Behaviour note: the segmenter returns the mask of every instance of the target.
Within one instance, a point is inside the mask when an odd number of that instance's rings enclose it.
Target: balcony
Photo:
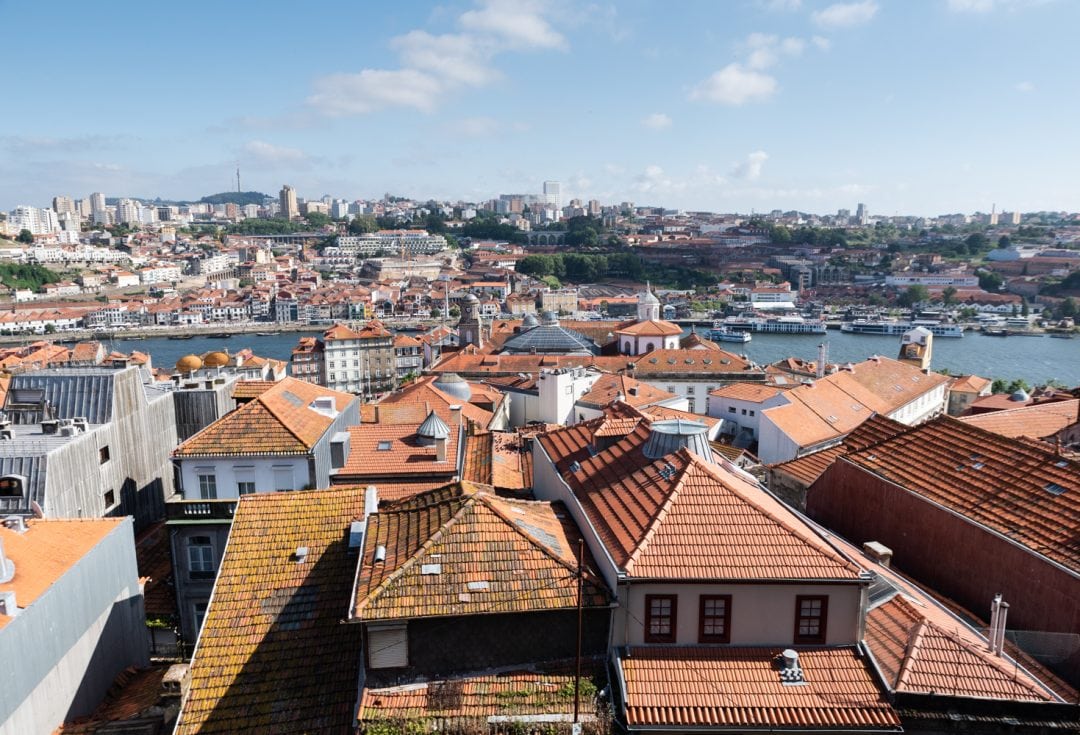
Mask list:
[[[166,503],[166,519],[168,523],[183,523],[231,521],[235,512],[238,500],[234,499],[210,500],[184,500],[170,501]]]

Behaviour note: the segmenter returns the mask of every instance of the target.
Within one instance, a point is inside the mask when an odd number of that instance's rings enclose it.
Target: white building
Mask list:
[[[545,181],[543,184],[543,198],[544,204],[556,210],[560,210],[562,206],[561,193],[561,184],[557,181]]]
[[[141,269],[139,272],[140,284],[149,285],[160,283],[172,283],[181,280],[181,270],[179,266],[175,265],[158,265]]]
[[[905,287],[914,285],[933,286],[977,287],[979,283],[978,277],[970,274],[952,274],[943,273],[939,274],[898,274],[886,276],[886,286]]]
[[[381,252],[389,254],[399,254],[403,251],[408,255],[436,254],[447,248],[446,239],[441,235],[431,235],[425,230],[412,229],[408,230],[386,230],[354,236],[339,236],[336,251],[359,257],[369,257]]]
[[[43,209],[24,205],[20,205],[10,212],[9,219],[9,230],[16,234],[25,229],[30,231],[34,235],[46,235],[59,231],[60,227],[57,213],[51,209]]]

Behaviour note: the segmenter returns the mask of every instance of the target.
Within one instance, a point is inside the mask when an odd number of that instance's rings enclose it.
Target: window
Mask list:
[[[644,637],[646,642],[669,643],[675,642],[675,631],[677,611],[677,597],[673,595],[646,595],[645,599],[646,613]]]
[[[733,406],[732,406],[728,408],[728,412],[734,414],[736,413],[736,408]]]
[[[199,474],[198,477],[200,496],[201,499],[217,499],[216,476],[212,474]]]
[[[742,409],[741,410],[741,415],[745,415],[744,416],[747,414],[747,410],[744,408]]]
[[[699,599],[699,643],[730,643],[730,625],[731,595],[701,595]]]
[[[256,491],[256,486],[254,481],[237,481],[237,491],[239,496],[254,494]]]
[[[114,506],[116,503],[114,490],[110,489],[105,491],[104,498],[105,508],[108,509]]]
[[[208,602],[197,602],[193,604],[193,614],[195,625],[196,635],[200,632],[208,607]]]
[[[796,597],[796,615],[794,643],[826,643],[828,596],[805,596],[801,595]]]
[[[214,552],[210,536],[193,536],[188,539],[187,544],[189,571],[190,579],[212,579],[215,573]]]
[[[755,411],[754,410],[750,410],[749,413],[750,416],[754,416],[755,415]]]
[[[274,489],[278,491],[284,491],[293,490],[293,471],[291,466],[272,468],[274,479]]]
[[[107,463],[110,459],[110,450],[108,445],[104,445],[99,450],[99,464],[103,464]]]

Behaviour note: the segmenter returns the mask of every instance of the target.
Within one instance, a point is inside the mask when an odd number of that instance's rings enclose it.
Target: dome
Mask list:
[[[1016,391],[1011,395],[1009,400],[1016,402],[1026,402],[1030,400],[1030,397],[1026,391],[1021,388]]]
[[[658,459],[684,448],[694,452],[707,462],[714,462],[711,448],[707,436],[708,428],[704,423],[679,418],[652,422],[650,428],[650,434],[641,450],[648,459]]]
[[[220,351],[214,351],[209,353],[203,358],[202,363],[203,367],[212,368],[223,367],[229,363],[230,359],[227,353]]]
[[[558,326],[559,322],[558,315],[555,311],[545,311],[542,316],[542,324],[549,326]]]
[[[468,293],[462,298],[462,302],[466,304],[478,304],[479,300],[474,294]]]
[[[521,332],[539,326],[539,322],[535,314],[529,313],[524,316],[521,326]]]
[[[420,439],[423,445],[438,439],[447,439],[450,435],[450,428],[445,422],[441,420],[435,412],[431,411],[425,420],[417,430],[417,435]]]
[[[446,373],[439,376],[433,384],[434,387],[464,402],[469,402],[471,398],[471,389],[465,380],[455,373]]]
[[[191,354],[180,358],[175,365],[176,372],[192,372],[200,369],[203,365],[201,358],[196,355]]]
[[[639,295],[638,300],[639,304],[660,304],[659,300],[649,289]]]

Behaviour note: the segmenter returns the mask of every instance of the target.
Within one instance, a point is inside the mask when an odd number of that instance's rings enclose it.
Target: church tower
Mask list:
[[[638,295],[637,314],[638,321],[647,321],[651,320],[655,321],[660,319],[660,313],[661,305],[659,300],[651,291],[651,287],[648,283],[646,291]]]
[[[462,315],[457,326],[459,335],[459,346],[464,347],[472,344],[478,348],[483,348],[482,323],[480,313],[480,304],[478,298],[472,294],[467,294],[462,300]]]

